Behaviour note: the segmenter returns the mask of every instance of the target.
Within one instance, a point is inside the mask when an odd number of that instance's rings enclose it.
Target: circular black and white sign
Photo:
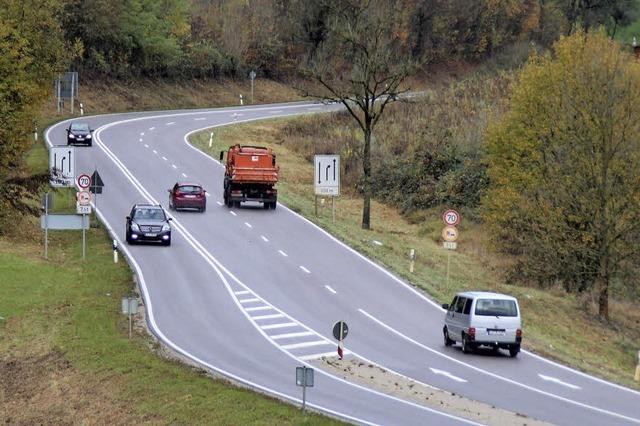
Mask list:
[[[345,321],[340,321],[336,323],[335,324],[333,328],[333,335],[336,340],[344,340],[348,334],[348,327]]]

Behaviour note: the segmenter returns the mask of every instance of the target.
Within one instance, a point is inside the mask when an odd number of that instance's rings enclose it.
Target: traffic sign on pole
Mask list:
[[[315,194],[317,195],[332,196],[340,196],[340,155],[315,155],[314,157],[315,169],[314,180]]]
[[[86,174],[81,174],[77,179],[77,183],[80,188],[85,189],[89,188],[91,185],[92,180],[90,176]]]
[[[456,210],[450,209],[444,212],[442,217],[445,224],[445,225],[456,226],[460,223],[461,220],[461,216]]]
[[[451,225],[450,225],[443,227],[442,233],[442,237],[444,241],[449,242],[453,242],[457,241],[458,237],[458,231],[456,227]]]
[[[77,201],[79,205],[85,206],[90,205],[92,198],[92,194],[88,191],[84,190],[82,191],[78,191],[77,194]]]

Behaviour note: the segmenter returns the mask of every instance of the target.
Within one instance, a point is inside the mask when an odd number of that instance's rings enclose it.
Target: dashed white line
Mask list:
[[[237,216],[237,215],[234,211],[230,211],[230,215],[231,214],[235,216]]]
[[[141,132],[140,135],[140,136],[144,136],[145,134],[145,132]]]
[[[177,169],[177,166],[175,164],[171,164],[172,168]]]
[[[246,222],[244,223],[247,227],[252,228],[252,225],[250,223]]]
[[[184,173],[180,174],[185,178],[189,177]]]
[[[270,110],[269,113],[278,114],[276,113],[281,113],[284,111],[280,110]]]
[[[252,307],[244,309],[248,312],[253,311],[269,310],[274,309],[270,306],[259,306],[257,307]]]
[[[208,198],[209,196],[210,198],[211,194],[207,192],[205,193]]]
[[[235,291],[234,294],[239,295],[247,294],[251,293],[250,291],[246,290],[242,290],[238,291]]]
[[[206,117],[197,117],[199,118],[194,118],[194,121],[201,121],[206,119]]]
[[[296,322],[283,322],[279,324],[274,324],[264,325],[260,328],[264,330],[272,330],[275,328],[298,327],[296,326],[300,325]]]
[[[150,127],[149,130],[151,131],[155,129],[155,127]]]
[[[162,158],[164,161],[168,161],[168,159],[166,157],[162,156]]]
[[[152,153],[157,154],[157,151],[155,150],[152,151],[154,152]]]
[[[315,346],[331,344],[330,342],[323,340],[319,340],[321,341],[315,341],[298,343],[286,345],[282,345],[282,348],[287,350],[292,349],[307,347],[311,346]]]
[[[289,257],[288,256],[284,251],[280,250],[277,251],[283,256],[285,257]]]
[[[219,201],[216,202],[216,203],[221,206],[223,205],[223,203]]]
[[[273,335],[269,337],[274,340],[289,338],[306,336],[313,335],[314,333],[310,331],[307,331],[303,332],[299,332]]]
[[[144,140],[141,138],[139,138],[139,142],[142,142]]]
[[[170,122],[166,123],[166,126],[170,126],[175,124],[175,122]]]
[[[325,288],[331,292],[331,293],[336,294],[338,293],[333,289],[333,288],[328,285],[325,285]]]
[[[285,317],[285,315],[280,313],[279,314],[275,314],[263,315],[251,317],[249,317],[253,320],[259,320],[268,319],[281,318]]]
[[[311,273],[308,269],[301,265],[298,267],[306,273],[309,274]]]
[[[261,235],[261,239],[266,242],[270,242],[269,241],[265,236]]]
[[[149,148],[149,145],[148,144],[144,144],[145,148]]]
[[[260,301],[262,299],[256,298],[251,298],[247,299],[242,299],[238,301],[241,303],[248,303]]]

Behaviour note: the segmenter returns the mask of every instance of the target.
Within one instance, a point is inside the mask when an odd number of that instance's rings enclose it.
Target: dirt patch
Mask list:
[[[487,404],[471,400],[455,394],[422,384],[403,376],[396,374],[377,366],[356,358],[350,358],[339,361],[335,358],[323,358],[315,362],[317,367],[336,375],[345,379],[402,399],[409,400],[433,409],[489,425],[546,425],[548,424],[531,418],[524,415],[497,408]]]
[[[107,422],[113,424],[135,423],[152,420],[138,415],[124,404],[113,399],[114,383],[108,378],[90,377],[77,371],[59,351],[52,351],[43,355],[0,359],[0,423],[10,425],[43,424],[97,424]]]

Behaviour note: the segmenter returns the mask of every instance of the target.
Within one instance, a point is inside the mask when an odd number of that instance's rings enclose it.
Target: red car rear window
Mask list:
[[[190,185],[186,186],[180,186],[178,189],[179,192],[186,194],[198,194],[202,193],[202,188],[198,186],[195,186]]]

